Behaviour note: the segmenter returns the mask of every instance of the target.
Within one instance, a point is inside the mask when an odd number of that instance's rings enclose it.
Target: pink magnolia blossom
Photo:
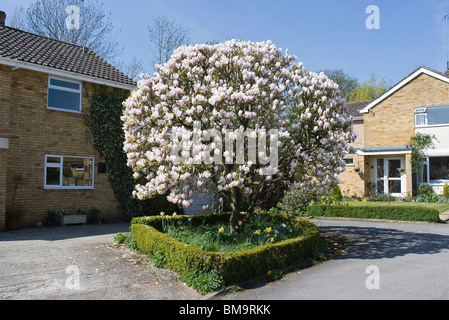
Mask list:
[[[253,175],[268,168],[270,173],[258,180],[258,187],[268,188],[273,181],[314,181],[318,183],[333,183],[345,167],[343,158],[355,136],[352,130],[352,120],[346,109],[337,84],[330,80],[326,75],[309,71],[300,63],[295,63],[296,57],[287,51],[285,55],[270,42],[255,42],[231,40],[224,43],[209,45],[205,44],[179,47],[164,66],[157,66],[157,71],[153,76],[143,75],[136,88],[124,103],[123,119],[125,136],[124,148],[128,158],[128,165],[135,173],[135,177],[145,176],[148,182],[137,186],[134,195],[141,200],[169,191],[168,200],[182,206],[191,206],[193,192],[228,191],[238,192],[254,202],[251,191],[255,188]],[[257,150],[255,158],[250,158],[248,147],[244,145],[243,163],[236,163],[238,149],[226,150],[226,143],[237,143],[239,132],[248,133],[247,142],[263,137],[267,143],[265,150]],[[259,163],[257,154],[270,155],[275,151],[279,161],[275,169],[272,163]],[[277,133],[275,137],[269,133],[273,128]],[[198,124],[200,129],[194,130]]]

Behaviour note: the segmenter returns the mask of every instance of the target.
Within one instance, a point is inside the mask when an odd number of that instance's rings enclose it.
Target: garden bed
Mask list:
[[[229,235],[222,234],[224,227],[216,228],[220,225],[229,227],[230,214],[217,214],[213,215],[181,216],[160,216],[133,218],[131,226],[131,233],[137,244],[139,250],[152,256],[163,256],[171,268],[182,275],[197,272],[213,272],[221,276],[226,284],[233,284],[273,270],[308,261],[321,249],[324,241],[315,225],[308,221],[280,214],[265,215],[273,224],[270,230],[249,228],[248,232],[253,233],[257,246],[253,244],[247,244],[236,250],[229,249],[221,249],[217,246],[213,248],[224,252],[204,250],[193,244],[189,244],[174,238],[163,232],[168,223],[174,226],[180,226],[198,227],[211,226],[212,229],[199,231],[204,233],[213,232],[219,234],[216,238],[221,237],[225,238]],[[288,228],[294,228],[294,237],[286,240],[280,237],[275,236],[277,228],[284,225]],[[227,242],[234,241],[231,236]],[[257,239],[261,239],[260,244]]]

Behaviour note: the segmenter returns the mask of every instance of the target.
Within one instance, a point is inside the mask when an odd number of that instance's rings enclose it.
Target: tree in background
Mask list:
[[[346,73],[341,69],[326,69],[322,71],[330,79],[339,85],[341,92],[342,97],[347,100],[348,100],[349,97],[351,93],[359,84],[357,77],[353,77]]]
[[[18,15],[23,15],[23,19],[19,16],[14,18],[15,23],[22,25],[22,29],[39,35],[81,46],[87,47],[106,60],[112,60],[117,57],[120,52],[117,41],[113,39],[113,27],[111,21],[110,14],[105,14],[102,2],[91,0],[38,0],[31,3],[29,7],[25,10],[19,9]],[[75,6],[79,8],[79,28],[67,28],[66,22],[69,16],[66,10],[70,6]]]
[[[391,86],[389,82],[383,78],[378,81],[378,77],[374,74],[372,74],[370,79],[361,84],[358,84],[357,87],[352,90],[348,97],[348,101],[352,102],[361,101],[370,101],[374,100],[380,96],[388,90]]]
[[[337,85],[322,73],[318,74],[305,69],[301,63],[295,64],[296,57],[286,51],[285,55],[269,41],[257,43],[232,40],[224,43],[209,45],[182,46],[176,50],[166,64],[156,66],[157,72],[152,76],[146,76],[125,102],[123,117],[125,137],[124,149],[127,155],[127,162],[134,172],[134,179],[144,178],[146,182],[136,186],[134,196],[142,200],[167,193],[170,202],[187,207],[191,205],[194,193],[217,192],[230,194],[232,211],[230,222],[230,231],[240,233],[254,211],[260,196],[276,182],[309,181],[309,185],[334,183],[345,167],[344,156],[354,139],[351,121]],[[249,150],[258,139],[257,157],[250,157]],[[242,215],[241,204],[244,198],[248,204],[247,212]],[[252,179],[255,173],[260,175],[258,182]]]
[[[160,16],[155,18],[152,26],[148,26],[148,30],[150,41],[154,47],[154,65],[161,65],[168,61],[176,48],[189,43],[189,30],[174,21],[169,20],[166,16]]]

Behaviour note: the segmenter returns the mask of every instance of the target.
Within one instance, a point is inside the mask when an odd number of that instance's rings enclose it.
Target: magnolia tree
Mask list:
[[[301,63],[295,63],[296,57],[275,47],[270,41],[257,43],[232,40],[221,44],[186,46],[178,48],[166,64],[157,66],[157,71],[153,76],[143,75],[136,88],[124,103],[125,110],[122,119],[124,123],[125,138],[124,149],[127,154],[129,166],[133,169],[135,178],[145,176],[147,184],[137,185],[133,195],[139,199],[147,199],[159,194],[169,193],[167,200],[185,207],[192,205],[192,196],[196,193],[226,194],[230,197],[232,210],[230,225],[231,232],[241,232],[254,210],[257,202],[272,185],[300,180],[313,188],[317,183],[326,184],[334,183],[345,167],[344,156],[354,138],[351,121],[337,85],[322,74],[307,71]],[[241,213],[241,203],[244,196],[250,206],[245,213]],[[221,197],[217,204],[223,204]]]

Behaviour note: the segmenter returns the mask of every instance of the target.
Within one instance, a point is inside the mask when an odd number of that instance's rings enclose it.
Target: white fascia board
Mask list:
[[[20,68],[40,72],[45,73],[50,75],[68,78],[76,80],[88,82],[107,86],[131,91],[134,90],[134,86],[120,83],[90,76],[83,75],[78,73],[60,70],[49,67],[42,66],[26,62],[22,62],[17,60],[1,57],[0,58],[0,64],[7,65],[12,67],[16,69]]]
[[[438,79],[447,83],[449,83],[449,78],[446,77],[440,74],[433,72],[432,71],[425,68],[421,68],[408,77],[392,88],[384,94],[377,99],[372,102],[359,112],[363,114],[369,112],[369,110],[379,103],[387,98],[404,86],[418,76],[422,74],[426,74],[430,76]]]
[[[411,154],[411,150],[409,151],[379,151],[367,152],[362,150],[358,150],[355,152],[359,155],[365,156],[384,155],[400,155]]]
[[[449,156],[449,149],[427,149],[422,151],[425,156]]]

